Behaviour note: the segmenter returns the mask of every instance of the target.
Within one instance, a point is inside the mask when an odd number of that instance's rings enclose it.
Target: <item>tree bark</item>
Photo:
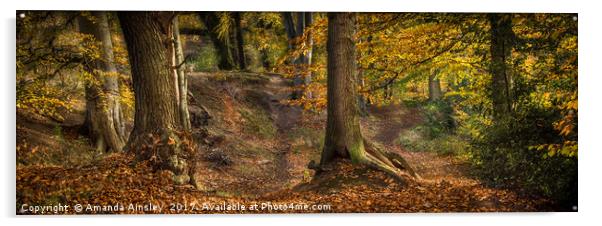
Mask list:
[[[190,116],[188,108],[188,92],[187,85],[188,87],[187,77],[184,69],[185,67],[185,60],[183,51],[183,47],[179,31],[179,24],[178,19],[176,16],[173,21],[173,44],[175,55],[175,62],[174,67],[176,67],[177,78],[178,86],[178,95],[179,107],[182,124],[185,130],[188,131],[192,130],[191,125]]]
[[[392,100],[393,93],[392,84],[386,84],[383,89],[384,99],[386,100],[390,100],[388,101]]]
[[[134,127],[126,146],[127,150],[135,154],[138,160],[148,160],[158,169],[165,169],[174,172],[174,182],[178,184],[189,183],[191,174],[190,170],[194,165],[194,146],[183,131],[184,126],[181,120],[177,97],[178,96],[177,81],[173,65],[174,52],[170,50],[173,45],[172,37],[173,33],[172,19],[175,17],[174,13],[162,12],[119,12],[118,14],[127,46],[130,64],[136,103],[135,108]]]
[[[358,100],[360,115],[361,116],[363,117],[368,116],[368,106],[370,102],[369,101],[365,93],[359,93],[358,96]],[[364,75],[365,71],[360,69],[358,72],[357,76],[358,76],[357,80],[359,83],[360,90],[364,90],[366,86],[366,81],[365,83]],[[371,45],[367,45],[369,46],[365,54],[369,57],[372,53]],[[372,34],[368,35],[368,36],[365,41],[369,44],[372,40]],[[371,63],[369,67],[372,68],[374,63]]]
[[[247,65],[246,64],[246,58],[244,50],[244,39],[242,29],[241,20],[241,13],[239,12],[234,12],[233,15],[235,21],[236,29],[236,37],[237,45],[238,57],[238,61],[239,69],[242,70],[246,70]]]
[[[271,67],[271,66],[269,58],[267,49],[264,48],[260,50],[262,66],[263,66],[264,71],[270,71]]]
[[[308,47],[308,49],[304,57],[304,63],[308,69],[307,73],[304,77],[304,82],[306,86],[306,87],[310,85],[312,81],[312,73],[310,69],[311,65],[312,65],[313,47],[313,41],[312,34],[308,33],[306,44]],[[312,25],[313,21],[313,14],[310,12],[305,12],[305,17],[304,15],[305,23],[304,25],[306,28]],[[312,99],[313,95],[311,91],[306,88],[305,93],[305,97],[308,99]]]
[[[86,120],[90,136],[95,143],[96,148],[99,152],[112,151],[122,152],[126,135],[120,103],[119,78],[114,62],[113,48],[108,20],[106,12],[91,12],[92,19],[85,16],[78,17],[79,28],[82,33],[91,35],[100,43],[100,59],[92,60],[86,67],[89,73],[94,75],[94,81],[88,82],[85,89],[86,93]]]
[[[508,116],[512,109],[511,88],[511,70],[508,65],[507,66],[513,46],[513,42],[512,19],[510,14],[489,14],[488,18],[491,26],[490,31],[491,40],[490,49],[491,58],[490,67],[490,72],[492,76],[491,89],[491,96],[493,104],[493,115],[495,119],[499,119]]]
[[[378,148],[363,139],[360,128],[357,95],[357,69],[355,55],[355,47],[353,38],[355,30],[355,13],[328,13],[328,32],[327,49],[328,53],[327,68],[327,120],[325,144],[320,163],[319,172],[336,158],[350,158],[353,163],[366,165],[372,168],[384,171],[399,180],[403,180],[405,176],[418,177],[401,156]]]
[[[291,12],[282,12],[283,22],[286,33],[289,41],[288,43],[288,47],[289,49],[293,49],[294,48],[292,40],[297,36],[297,33],[295,29],[295,24],[293,18],[293,16]]]
[[[440,82],[440,80],[437,75],[439,70],[437,69],[436,69],[429,75],[428,82],[429,101],[436,101],[440,100],[442,96],[442,92]]]
[[[351,157],[352,160],[359,160],[365,151],[359,123],[358,110],[356,96],[357,96],[356,83],[355,47],[353,42],[354,24],[354,16],[350,13],[328,13],[328,32],[327,49],[328,53],[327,66],[327,122],[325,144],[321,159],[321,164],[326,164],[336,157]]]
[[[217,33],[217,29],[219,25],[219,20],[218,15],[214,12],[204,12],[199,14],[199,16],[209,31],[209,35],[212,42],[215,47],[219,57],[218,61],[218,68],[222,70],[233,70],[236,66],[232,52],[231,47],[230,34],[223,39],[219,37]]]
[[[302,34],[303,31],[299,31],[304,28],[303,24],[304,22],[303,13],[301,12],[296,13],[297,15],[297,23],[295,23],[294,18],[292,12],[284,12],[282,13],[285,30],[287,34],[288,40],[288,46],[289,50],[294,51],[297,47],[297,39],[299,38],[299,34]],[[293,83],[294,89],[291,95],[291,99],[298,99],[302,97],[302,93],[299,89],[299,87],[303,82],[301,75],[297,73],[298,69],[296,68],[294,74],[293,79]],[[295,67],[298,67],[302,62],[302,55],[295,57],[292,63]]]

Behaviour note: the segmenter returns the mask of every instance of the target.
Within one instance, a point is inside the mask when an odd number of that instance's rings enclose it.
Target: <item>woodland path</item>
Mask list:
[[[232,149],[228,154],[234,157],[234,165],[219,167],[204,166],[203,181],[212,186],[213,191],[195,189],[188,186],[170,186],[164,174],[151,172],[145,167],[132,168],[130,160],[122,154],[111,154],[95,160],[91,165],[62,167],[58,166],[27,166],[17,167],[17,189],[30,192],[17,194],[17,203],[40,203],[56,199],[74,202],[97,202],[101,203],[128,202],[144,202],[151,199],[161,203],[184,202],[258,202],[320,204],[329,204],[333,208],[326,212],[480,212],[503,211],[546,211],[545,206],[551,206],[547,200],[530,197],[518,191],[489,187],[471,176],[471,167],[466,163],[452,156],[444,156],[429,152],[412,152],[395,143],[400,133],[421,123],[422,117],[419,109],[396,105],[369,108],[370,114],[361,121],[363,135],[388,150],[400,153],[424,180],[399,184],[384,173],[353,165],[348,161],[341,161],[336,169],[308,182],[304,178],[309,155],[306,150],[296,151],[291,150],[291,131],[310,123],[317,128],[325,124],[325,114],[304,114],[301,108],[287,105],[283,101],[289,98],[290,82],[276,75],[267,75],[268,82],[244,88],[238,95],[230,96],[216,84],[208,84],[196,78],[191,79],[192,90],[202,90],[215,96],[203,96],[206,103],[223,101],[224,105],[216,104],[214,109],[223,110],[222,115],[237,115],[228,113],[230,108],[237,110],[249,89],[257,92],[262,107],[266,110],[277,131],[272,139],[255,139],[235,128],[240,124],[236,117],[230,118],[232,128],[222,129],[226,142],[239,142],[243,140],[248,144],[259,147],[253,155],[246,149]],[[52,140],[52,126],[40,131]],[[28,123],[22,123],[22,127],[23,131],[30,131]],[[314,146],[313,157],[320,156]],[[284,211],[286,212],[323,212],[311,211]],[[85,194],[95,194],[93,200]],[[22,138],[33,141],[29,135]]]
[[[269,105],[271,116],[275,123],[279,139],[278,140],[278,150],[273,169],[273,172],[277,180],[282,181],[288,181],[290,178],[289,168],[290,168],[289,162],[287,156],[291,151],[290,139],[285,135],[289,132],[298,124],[302,115],[302,108],[285,104],[284,101],[289,100],[291,92],[288,88],[290,83],[280,76],[276,75],[270,75],[269,83],[266,86],[266,92],[269,96]]]
[[[278,194],[272,197],[285,200],[302,196],[304,200],[309,197],[334,202],[347,199],[362,199],[369,203],[386,203],[393,198],[393,205],[398,202],[399,206],[379,207],[368,211],[387,212],[392,211],[409,212],[484,211],[536,211],[548,201],[541,199],[535,199],[511,190],[488,187],[471,175],[472,168],[468,163],[453,156],[436,155],[436,151],[430,152],[414,152],[405,149],[396,142],[401,132],[412,129],[422,122],[422,114],[418,108],[411,108],[400,105],[391,105],[382,107],[370,107],[369,112],[370,116],[362,119],[362,132],[367,139],[380,143],[387,150],[399,153],[413,166],[422,179],[417,182],[411,182],[404,186],[392,185],[393,181],[379,172],[368,172],[361,170],[354,170],[345,165],[342,171],[331,176],[339,179],[342,184],[330,183],[318,180],[318,186],[333,186],[325,189],[302,184],[293,189],[300,194],[290,194],[281,191],[275,192],[289,194],[282,196]],[[281,112],[276,111],[279,133],[285,132],[298,122],[293,118],[300,114],[300,109],[280,106]],[[278,77],[272,77],[271,84],[273,90],[286,90],[277,86],[288,85]],[[348,209],[338,209],[342,212],[355,211],[364,207],[350,205]],[[289,97],[281,94],[276,96],[280,99]],[[374,181],[373,177],[386,181]]]

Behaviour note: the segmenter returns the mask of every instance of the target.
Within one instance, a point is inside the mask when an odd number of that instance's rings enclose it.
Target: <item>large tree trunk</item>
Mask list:
[[[241,18],[241,13],[239,12],[234,12],[233,15],[235,21],[236,29],[236,38],[238,57],[238,61],[239,69],[242,70],[246,70],[246,59],[244,49],[244,39],[242,31]]]
[[[217,29],[219,25],[219,18],[216,12],[204,12],[199,14],[199,16],[207,28],[210,37],[212,42],[215,47],[219,57],[218,61],[218,68],[222,70],[233,70],[236,66],[232,52],[231,42],[230,35],[225,36],[224,38],[220,38],[217,32]]]
[[[149,160],[157,169],[164,169],[174,172],[174,183],[181,184],[190,182],[190,167],[194,166],[194,148],[186,133],[181,132],[185,129],[180,116],[181,112],[177,98],[178,94],[178,86],[172,60],[175,53],[171,51],[173,30],[172,21],[175,13],[161,12],[119,12],[118,14],[127,46],[136,101],[135,110],[134,127],[126,147],[128,151],[132,152],[136,155],[138,160]]]
[[[356,96],[357,96],[356,83],[355,47],[353,42],[354,24],[355,23],[353,14],[349,13],[328,13],[328,32],[327,49],[328,53],[327,72],[327,122],[325,142],[325,146],[322,155],[321,164],[327,163],[337,156],[342,157],[351,157],[352,160],[359,160],[365,151],[363,140],[360,129]]]
[[[349,158],[355,163],[364,164],[375,169],[385,171],[395,178],[401,180],[406,176],[417,176],[401,156],[378,148],[363,139],[360,128],[357,95],[357,76],[354,39],[355,25],[355,13],[328,13],[328,32],[327,49],[328,53],[327,72],[327,123],[324,149],[322,153],[319,171],[336,158]]]
[[[510,14],[489,14],[488,16],[491,28],[490,31],[491,35],[490,54],[491,52],[490,72],[492,76],[491,90],[492,92],[493,112],[494,118],[499,119],[507,116],[511,111],[512,102],[511,95],[511,71],[507,64],[508,63],[513,46],[513,42],[512,19]]]
[[[441,85],[440,84],[440,80],[437,75],[439,70],[437,69],[436,69],[429,75],[428,82],[429,101],[437,101],[441,99],[442,95]]]
[[[94,60],[87,65],[88,72],[94,76],[94,81],[88,82],[85,89],[86,93],[86,122],[91,139],[95,142],[97,150],[101,152],[107,151],[114,151],[121,152],[124,145],[126,136],[125,131],[120,103],[119,78],[114,62],[113,48],[108,20],[106,12],[91,12],[92,18],[82,16],[78,18],[79,24],[79,28],[82,33],[91,35],[100,43],[100,59]]]

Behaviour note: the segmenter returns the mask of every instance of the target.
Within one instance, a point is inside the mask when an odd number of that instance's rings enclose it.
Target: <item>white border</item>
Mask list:
[[[562,225],[587,224],[599,221],[600,188],[600,153],[602,152],[599,135],[602,128],[600,121],[602,101],[598,98],[602,74],[599,68],[602,59],[600,45],[602,39],[600,35],[601,10],[594,1],[578,0],[567,1],[545,0],[351,0],[269,0],[263,1],[237,0],[226,1],[222,0],[171,0],[167,1],[131,0],[78,1],[60,0],[22,0],[2,2],[2,19],[1,23],[2,69],[5,73],[0,78],[0,96],[2,128],[0,138],[4,147],[1,166],[2,192],[0,211],[4,225],[36,225],[47,224],[108,225],[117,222],[133,225],[150,225],[170,223],[187,224],[198,223],[220,225],[224,223],[234,223],[238,225],[256,224],[307,225],[314,223],[333,225],[375,225],[385,223],[399,225],[465,225]],[[17,9],[56,10],[154,10],[209,11],[219,10],[238,11],[365,11],[373,12],[390,11],[413,12],[560,12],[579,13],[579,97],[580,101],[579,174],[579,213],[523,213],[485,214],[464,213],[456,214],[348,214],[274,215],[219,215],[137,216],[15,217],[15,156],[14,152],[15,142],[15,13]]]
[[[457,0],[453,1],[447,0],[321,0],[305,0],[301,1],[283,0],[266,0],[262,1],[240,0],[174,0],[166,1],[132,0],[75,1],[63,0],[23,0],[14,3],[18,9],[57,10],[122,10],[126,9],[137,10],[165,10],[188,11],[314,11],[349,11],[386,12],[391,11],[400,12],[578,12],[582,1],[534,0]]]

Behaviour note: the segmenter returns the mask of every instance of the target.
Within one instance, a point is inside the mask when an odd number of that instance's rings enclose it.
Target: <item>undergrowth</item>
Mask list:
[[[267,139],[272,139],[276,135],[277,131],[272,121],[266,111],[261,109],[242,109],[239,111],[243,119],[243,129],[245,133],[254,135],[260,138]]]
[[[460,111],[456,112],[445,102],[430,102],[416,105],[421,108],[424,115],[424,122],[416,127],[400,133],[397,143],[410,151],[422,152],[426,151],[444,155],[451,155],[467,161],[474,167],[473,175],[479,178],[489,187],[518,189],[526,195],[535,195],[549,198],[568,211],[574,211],[577,204],[577,158],[558,155],[550,155],[532,148],[538,144],[559,142],[552,124],[557,116],[550,112],[544,112],[543,109],[531,108],[527,111],[517,111],[513,115],[495,123],[487,115],[471,114],[466,114]]]
[[[433,152],[442,155],[454,155],[463,156],[468,155],[469,144],[466,138],[455,133],[456,123],[452,115],[452,109],[445,101],[434,101],[421,104],[415,103],[415,106],[419,107],[424,117],[423,123],[409,130],[401,132],[396,143],[411,151],[426,152],[424,151]]]

